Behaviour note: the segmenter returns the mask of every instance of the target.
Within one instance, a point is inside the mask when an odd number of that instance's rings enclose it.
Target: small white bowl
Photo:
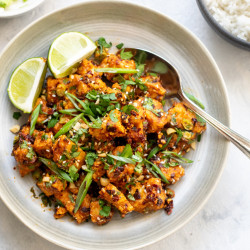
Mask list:
[[[27,0],[27,1],[22,3],[19,7],[15,8],[8,8],[7,10],[1,11],[0,12],[0,18],[8,18],[18,16],[23,14],[35,8],[43,2],[45,0]]]

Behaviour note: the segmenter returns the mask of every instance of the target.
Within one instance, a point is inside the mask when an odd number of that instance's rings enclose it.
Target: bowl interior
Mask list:
[[[227,141],[208,126],[207,130],[198,146],[196,151],[189,153],[188,157],[195,161],[191,166],[186,167],[186,176],[172,188],[176,191],[172,216],[167,216],[164,211],[143,215],[133,213],[122,220],[117,214],[110,223],[101,227],[88,223],[77,225],[68,218],[57,220],[53,219],[53,210],[41,207],[41,200],[33,198],[30,189],[32,185],[39,194],[30,175],[21,179],[18,172],[14,169],[15,161],[11,155],[13,136],[9,131],[10,127],[18,122],[12,118],[14,108],[7,97],[7,87],[10,76],[15,67],[27,58],[39,56],[47,56],[49,47],[54,38],[63,32],[70,31],[79,31],[85,33],[94,40],[102,36],[115,45],[123,42],[125,46],[143,48],[155,52],[168,60],[179,70],[186,90],[191,92],[199,98],[205,105],[208,112],[225,124],[229,124],[229,115],[227,98],[223,81],[215,63],[201,43],[189,32],[170,19],[148,9],[130,3],[114,1],[90,1],[67,8],[49,15],[30,26],[19,35],[12,42],[5,50],[0,58],[0,73],[1,77],[0,92],[0,115],[2,122],[0,129],[0,160],[1,164],[0,179],[0,193],[3,200],[12,211],[29,227],[43,237],[59,245],[70,248],[103,249],[125,249],[141,247],[156,241],[168,235],[177,229],[190,219],[202,206],[215,186],[221,173],[227,150]],[[22,124],[24,118],[17,123]]]

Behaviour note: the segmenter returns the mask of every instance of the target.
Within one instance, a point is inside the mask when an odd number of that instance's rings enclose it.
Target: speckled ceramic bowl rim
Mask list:
[[[215,61],[207,49],[197,37],[183,26],[178,23],[167,16],[159,12],[146,7],[139,4],[132,3],[125,0],[88,0],[81,3],[74,4],[60,9],[45,15],[35,21],[29,25],[15,36],[4,49],[0,55],[0,59],[8,49],[16,40],[20,36],[28,30],[32,26],[44,19],[55,14],[65,10],[69,8],[73,8],[79,6],[84,5],[95,2],[96,4],[106,2],[110,3],[115,2],[121,3],[133,7],[138,7],[142,9],[150,11],[155,14],[160,16],[175,24],[179,28],[185,32],[197,42],[202,49],[204,53],[209,59],[213,65],[220,80],[221,85],[225,99],[225,110],[227,114],[228,124],[226,125],[230,126],[230,120],[229,101],[225,83],[220,72],[218,67]],[[184,220],[171,230],[167,232],[162,236],[152,238],[146,242],[142,244],[130,249],[138,249],[147,246],[156,242],[168,236],[176,231],[182,227],[194,217],[202,208],[208,200],[215,189],[215,188],[218,183],[224,169],[228,153],[229,142],[225,142],[224,148],[225,150],[225,156],[222,163],[219,174],[218,174],[213,186],[208,190],[206,196],[196,208],[191,215]],[[0,196],[3,201],[7,207],[11,210],[13,214],[29,228],[36,233],[45,239],[49,241],[62,247],[72,249],[70,245],[63,244],[52,237],[48,234],[44,234],[40,232],[38,227],[35,226],[33,222],[19,215],[17,210],[12,206],[11,202],[8,198],[4,193],[0,192]]]
[[[213,29],[217,32],[220,36],[236,46],[247,50],[250,50],[250,42],[248,42],[235,36],[228,31],[216,21],[212,14],[211,14],[203,0],[196,0],[198,6],[204,18],[208,23],[211,27]]]
[[[15,10],[10,11],[6,11],[2,13],[0,13],[0,18],[9,18],[18,16],[24,14],[29,11],[35,8],[41,4],[44,0],[37,0],[32,2],[31,2],[24,7],[19,8]]]

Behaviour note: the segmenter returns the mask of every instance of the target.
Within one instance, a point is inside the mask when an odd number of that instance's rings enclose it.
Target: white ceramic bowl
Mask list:
[[[7,92],[7,86],[11,73],[16,66],[27,58],[38,56],[46,57],[50,45],[54,38],[63,32],[70,31],[78,31],[87,33],[93,40],[102,36],[115,45],[122,42],[128,47],[138,47],[153,51],[170,61],[180,72],[186,89],[196,95],[205,105],[208,112],[225,124],[229,126],[229,116],[228,101],[223,80],[215,62],[207,50],[197,38],[187,30],[166,16],[141,6],[121,1],[96,1],[92,0],[60,10],[42,18],[29,26],[12,40],[0,57],[0,73],[1,77],[0,92],[0,116],[1,120],[0,135],[0,192],[2,199],[12,212],[26,225],[41,236],[58,245],[72,249],[135,249],[157,241],[174,232],[192,218],[201,208],[212,192],[222,172],[227,151],[228,145],[227,141],[209,126],[198,146],[196,151],[189,153],[188,157],[194,160],[193,164],[186,168],[186,175],[180,182],[173,187],[176,193],[173,213],[168,217],[164,210],[145,215],[133,213],[122,220],[117,214],[110,223],[101,227],[88,223],[77,225],[68,218],[57,220],[53,219],[53,212],[41,207],[41,201],[33,198],[29,188],[35,185],[30,175],[21,179],[18,172],[14,170],[15,160],[11,155],[13,136],[9,131],[10,127],[17,122],[12,118],[12,114],[15,109],[8,99]],[[25,118],[18,122],[23,123]]]
[[[16,6],[11,6],[7,9],[3,11],[0,11],[0,18],[8,18],[18,16],[23,14],[35,8],[43,2],[45,0],[26,0],[28,1],[19,4],[18,2],[18,8],[13,8]]]

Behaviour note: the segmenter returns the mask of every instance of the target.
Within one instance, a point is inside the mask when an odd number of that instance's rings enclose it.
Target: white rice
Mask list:
[[[250,42],[250,0],[205,0],[206,3],[209,10],[218,23],[235,36],[242,39],[247,41]]]

